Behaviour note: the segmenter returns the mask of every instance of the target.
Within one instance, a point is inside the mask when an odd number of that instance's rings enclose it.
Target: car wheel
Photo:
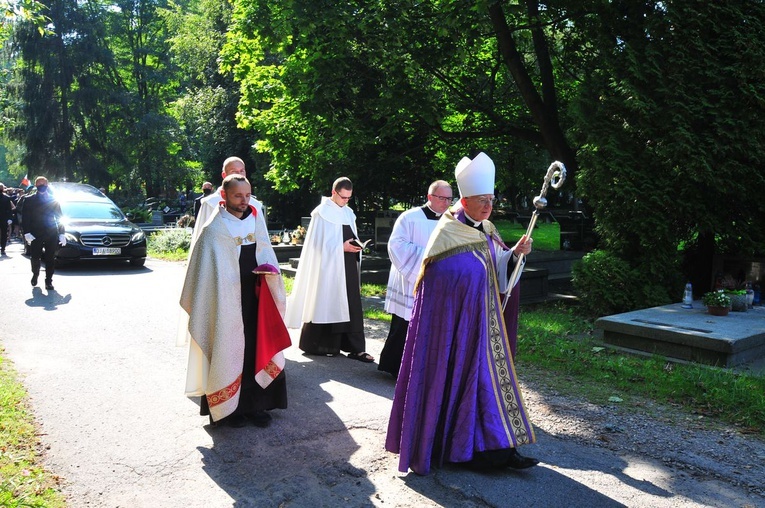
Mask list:
[[[131,265],[131,266],[138,267],[143,267],[145,264],[146,259],[144,258],[133,258],[129,261]]]

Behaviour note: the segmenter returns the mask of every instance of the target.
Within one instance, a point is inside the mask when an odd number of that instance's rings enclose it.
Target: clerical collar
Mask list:
[[[434,211],[427,205],[423,205],[421,208],[423,212],[428,220],[438,220],[442,214],[439,214]]]
[[[471,226],[475,228],[483,229],[482,226],[482,221],[477,221],[468,215],[466,211],[465,210],[464,215],[466,220],[466,224]]]

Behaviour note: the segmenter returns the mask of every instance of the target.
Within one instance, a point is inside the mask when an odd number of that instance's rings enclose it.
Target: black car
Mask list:
[[[57,253],[57,261],[62,262],[99,259],[128,260],[131,265],[139,267],[144,265],[147,252],[147,243],[145,234],[140,228],[128,220],[120,209],[114,202],[93,186],[85,184],[65,182],[49,182],[50,191],[60,204],[65,228],[66,246],[60,248]]]

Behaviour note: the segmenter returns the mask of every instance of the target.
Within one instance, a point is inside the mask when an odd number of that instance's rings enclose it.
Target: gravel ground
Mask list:
[[[541,373],[520,372],[520,377],[525,380],[525,397],[536,428],[550,435],[618,453],[659,460],[679,475],[710,480],[714,479],[747,490],[750,494],[762,497],[761,506],[765,506],[765,439],[706,416],[692,414],[679,407],[662,405],[646,400],[634,401],[625,406],[616,404],[604,406],[593,404],[576,397],[566,396],[544,387]]]

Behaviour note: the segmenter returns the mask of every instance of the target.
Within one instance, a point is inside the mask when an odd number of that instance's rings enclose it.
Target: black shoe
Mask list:
[[[38,275],[33,275],[32,279],[31,280],[31,285],[33,286],[37,286],[38,279]]]
[[[536,458],[522,456],[517,450],[513,449],[511,454],[506,463],[506,467],[509,467],[515,469],[523,469],[530,468],[537,465],[539,462]]]
[[[227,417],[220,422],[230,427],[236,428],[240,428],[244,427],[248,424],[248,420],[244,415],[240,414],[236,414]]]
[[[52,282],[47,282],[46,280],[45,286],[46,290],[47,290],[51,291],[55,289],[53,285],[52,286]]]
[[[268,427],[270,425],[272,418],[270,414],[265,411],[261,410],[247,416],[251,423],[256,426],[262,428]]]

